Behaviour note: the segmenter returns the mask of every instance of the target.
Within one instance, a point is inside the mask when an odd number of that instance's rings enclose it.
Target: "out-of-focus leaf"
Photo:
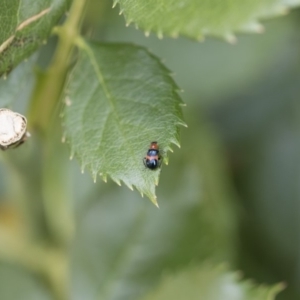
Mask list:
[[[100,44],[83,42],[80,48],[79,58],[68,81],[65,114],[65,126],[67,138],[70,143],[72,153],[79,159],[83,169],[88,168],[92,173],[95,181],[98,173],[105,181],[108,174],[118,185],[123,181],[129,188],[136,187],[141,193],[147,195],[156,205],[155,186],[158,182],[160,168],[155,171],[147,169],[142,162],[152,141],[157,141],[164,154],[164,159],[167,163],[166,152],[170,149],[171,143],[179,145],[178,138],[179,125],[183,124],[181,108],[182,101],[177,93],[177,86],[169,75],[169,71],[152,55],[143,48],[131,45],[117,44]]]
[[[33,55],[28,61],[22,63],[11,72],[7,78],[0,78],[0,107],[12,108],[16,105],[14,105],[16,102],[19,111],[20,107],[25,106],[29,99],[34,85],[34,65],[36,61],[37,55]]]
[[[123,187],[117,189],[111,185],[105,185],[98,193],[91,196],[84,196],[81,200],[82,205],[78,207],[78,233],[73,250],[73,292],[72,299],[76,300],[83,299],[90,300],[94,299],[117,300],[138,299],[151,289],[165,270],[175,270],[191,263],[207,260],[217,263],[225,261],[231,261],[235,253],[235,219],[230,188],[217,145],[207,130],[203,129],[199,134],[199,138],[193,138],[188,132],[184,135],[182,151],[178,151],[170,166],[164,168],[161,185],[158,190],[160,200],[160,210],[156,209]],[[191,124],[189,130],[196,131],[196,127]],[[197,153],[191,150],[197,148]]]
[[[152,292],[142,300],[170,300],[174,299],[179,300],[197,300],[201,299],[206,300],[274,300],[276,296],[284,287],[281,283],[273,286],[259,286],[247,281],[241,281],[237,273],[228,272],[222,267],[217,267],[201,266],[203,267],[185,270],[175,275],[170,275],[165,277],[159,288]]]
[[[139,28],[143,29],[146,33],[152,32],[156,33],[159,37],[166,35],[174,37],[181,35],[200,40],[207,35],[219,36],[224,38],[231,42],[235,41],[234,32],[238,31],[249,32],[261,32],[263,28],[258,19],[285,14],[288,9],[300,4],[300,0],[246,0],[242,1],[236,0],[226,0],[222,1],[216,0],[211,1],[199,0],[185,0],[181,1],[173,0],[155,0],[151,1],[145,0],[115,0],[114,4],[120,3],[120,11],[124,14],[127,24],[134,22]]]
[[[229,99],[245,89],[259,82],[269,75],[271,66],[276,65],[280,60],[285,59],[289,60],[292,54],[290,48],[298,38],[298,27],[299,11],[295,10],[285,18],[276,18],[264,23],[266,29],[263,35],[240,35],[237,43],[234,47],[217,39],[209,39],[203,43],[196,43],[191,40],[183,38],[158,40],[154,35],[146,38],[143,33],[132,26],[124,27],[124,21],[119,17],[117,9],[111,10],[110,6],[105,12],[105,40],[111,42],[130,42],[144,46],[163,59],[166,66],[174,72],[176,82],[184,91],[182,97],[188,106],[193,102],[200,104],[203,111],[203,105],[212,105]],[[93,38],[102,40],[104,33],[100,29],[104,19],[97,19],[99,29],[94,31]],[[95,12],[97,7],[93,7],[92,11]],[[94,15],[89,15],[89,21]]]
[[[8,72],[20,62],[31,55],[43,41],[45,41],[49,35],[53,26],[57,23],[67,9],[70,3],[70,0],[4,0],[0,2],[0,76],[3,74]]]
[[[36,278],[31,274],[25,271],[24,269],[6,265],[2,263],[0,266],[0,299],[7,300],[17,299],[28,300],[48,300],[52,299],[49,293],[45,287],[41,283],[41,281]]]
[[[215,109],[215,121],[223,138],[226,142],[230,156],[233,170],[244,210],[241,225],[241,267],[245,273],[262,281],[267,279],[275,281],[282,280],[287,281],[287,288],[282,294],[282,299],[300,299],[300,292],[298,277],[300,273],[299,262],[299,245],[295,243],[299,235],[299,209],[300,147],[300,107],[299,103],[300,88],[299,84],[300,78],[299,65],[300,59],[298,50],[300,45],[299,39],[292,39],[287,47],[289,55],[284,54],[282,57],[261,82],[219,107]]]

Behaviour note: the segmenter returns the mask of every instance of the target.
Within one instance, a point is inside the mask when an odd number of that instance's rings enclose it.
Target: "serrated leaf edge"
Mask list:
[[[205,263],[204,265],[196,267],[193,265],[184,269],[178,271],[174,273],[168,272],[169,273],[164,273],[161,279],[161,283],[159,285],[155,290],[159,290],[161,286],[167,282],[171,278],[179,277],[182,273],[192,271],[197,272],[198,269],[203,271],[205,268],[214,269],[214,271],[219,271],[221,276],[226,274],[230,276],[234,279],[235,283],[236,284],[244,286],[245,289],[248,284],[248,288],[253,289],[257,289],[263,287],[268,288],[267,296],[266,300],[275,300],[275,297],[286,288],[286,284],[284,282],[280,282],[276,284],[269,286],[265,284],[259,284],[255,283],[252,279],[243,279],[242,272],[238,271],[229,271],[228,264],[224,263],[219,265],[210,267]]]
[[[82,37],[78,37],[75,42],[78,47],[86,51],[86,52],[90,57],[92,63],[95,67],[95,71],[98,76],[98,78],[102,85],[105,89],[106,98],[110,99],[111,97],[105,85],[104,80],[102,74],[98,72],[99,67],[98,67],[93,54],[88,45]],[[185,106],[185,104],[181,98],[177,93],[182,91],[177,85],[171,76],[171,72],[161,62],[161,67],[169,74],[171,82],[174,87],[174,92],[176,92],[178,101],[180,106]],[[187,127],[187,125],[182,119],[178,117],[178,122],[176,123],[177,127],[177,134],[169,141],[174,144],[180,149],[180,145],[178,137],[179,126]],[[98,174],[106,184],[107,181],[107,174],[103,174],[98,170],[91,170],[93,180],[96,184],[97,176]],[[122,181],[130,190],[134,191],[133,186],[124,181],[120,180],[109,174],[113,181],[120,186],[121,186]],[[151,201],[155,206],[159,208],[156,195],[147,195]],[[71,147],[70,156],[70,160],[72,160],[75,154],[75,150]],[[85,167],[85,162],[80,159],[81,163],[81,171],[83,174]],[[164,160],[165,164],[168,164],[168,157],[165,155]],[[150,56],[155,57],[151,52],[144,48],[143,49],[147,51]],[[169,145],[165,148],[173,153],[173,151]],[[68,93],[69,92],[65,91],[66,99],[68,98]],[[158,184],[158,179],[155,183],[156,187]],[[142,198],[144,193],[140,191]],[[64,135],[64,141],[66,138]]]
[[[237,40],[235,33],[255,33],[259,34],[264,33],[265,29],[263,25],[258,20],[265,20],[274,17],[287,15],[290,11],[290,7],[298,6],[295,4],[291,4],[290,6],[279,4],[272,7],[267,13],[265,12],[257,15],[257,17],[242,25],[239,29],[225,33],[219,36],[211,35],[212,36],[223,38],[226,41],[231,44],[236,44]],[[155,30],[152,28],[143,28],[145,36],[148,38],[151,32],[155,34],[159,39],[163,39],[164,35],[169,36],[173,38],[178,38],[179,35],[194,39],[200,42],[203,42],[207,36],[210,36],[209,32],[202,30],[202,33],[195,37],[185,34],[180,34],[180,29],[174,29],[174,31],[169,33],[166,32],[162,29]],[[139,29],[138,24],[131,19],[127,19],[124,8],[118,0],[114,0],[112,8],[115,8],[119,3],[119,15],[124,15],[127,28],[132,22],[137,29]]]

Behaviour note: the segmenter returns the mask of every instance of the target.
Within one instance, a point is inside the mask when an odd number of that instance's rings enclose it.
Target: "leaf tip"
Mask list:
[[[259,22],[255,30],[257,33],[264,33],[265,31],[265,27],[261,24]]]
[[[127,182],[124,181],[127,187],[132,191],[133,191],[133,186]]]
[[[285,282],[279,282],[274,288],[275,292],[278,293],[282,291],[287,288],[287,283]]]
[[[183,121],[179,121],[178,120],[177,125],[182,126],[186,128],[188,128],[188,125]]]
[[[144,35],[147,37],[149,37],[150,33],[151,32],[147,30],[147,31],[144,32]]]
[[[157,203],[157,198],[155,197],[151,197],[150,199],[153,204],[158,208],[159,208],[158,201]]]
[[[174,38],[178,38],[179,34],[178,31],[174,31],[171,33],[171,37]]]
[[[286,7],[282,7],[279,9],[279,13],[282,15],[287,15],[290,11],[290,9]]]
[[[280,4],[278,5],[273,9],[273,13],[279,15],[287,15],[290,11],[289,7],[288,7],[285,5]]]
[[[242,28],[246,31],[258,33],[263,33],[265,30],[264,26],[261,24],[257,22],[253,22],[249,23]]]
[[[72,102],[70,98],[68,97],[70,96],[66,96],[65,101],[65,105],[67,106],[71,106]]]
[[[125,27],[129,27],[129,26],[132,22],[132,20],[128,20],[125,25],[127,26]]]
[[[161,30],[160,29],[157,33],[157,36],[160,40],[163,39],[163,34]]]
[[[163,161],[167,166],[169,163],[169,157],[168,156],[164,156]],[[172,152],[173,152],[173,151],[172,150]]]
[[[94,183],[96,183],[97,177],[97,173],[98,172],[94,171],[93,170],[92,175]]]
[[[173,153],[174,152],[172,148],[170,147],[168,147],[167,150]]]
[[[115,0],[113,3],[112,8],[115,8],[119,1],[117,0]]]
[[[279,283],[270,288],[270,290],[268,292],[267,299],[270,299],[275,300],[275,297],[281,292],[285,289],[286,289],[287,285],[285,282],[279,282]]]
[[[178,140],[176,140],[175,138],[171,140],[171,143],[175,144],[178,148],[181,148],[180,143],[179,144]]]
[[[112,179],[117,185],[121,186],[121,181],[120,180],[116,178],[111,176]]]
[[[224,37],[227,42],[233,45],[237,43],[237,39],[235,35],[232,33],[227,33]]]
[[[107,174],[100,173],[100,175],[102,179],[106,184],[107,182]]]
[[[119,15],[122,15],[123,13],[125,11],[121,9],[119,12]]]
[[[199,34],[201,35],[198,35],[196,39],[197,39],[198,42],[204,42],[205,40],[205,36],[203,34]]]

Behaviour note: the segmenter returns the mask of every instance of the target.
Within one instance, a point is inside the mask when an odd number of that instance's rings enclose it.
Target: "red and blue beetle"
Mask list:
[[[147,152],[146,157],[144,157],[144,166],[152,170],[155,170],[162,165],[161,164],[162,161],[159,149],[158,143],[155,141],[153,142],[151,142],[150,146]]]

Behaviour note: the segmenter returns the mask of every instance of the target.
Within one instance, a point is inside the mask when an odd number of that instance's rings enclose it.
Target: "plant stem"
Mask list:
[[[59,37],[57,48],[49,68],[38,76],[37,83],[29,110],[28,117],[29,130],[31,131],[33,127],[37,128],[42,135],[41,145],[43,158],[42,161],[42,183],[43,205],[47,226],[53,242],[57,243],[63,247],[68,245],[73,234],[73,221],[69,196],[67,191],[68,185],[67,164],[61,161],[65,158],[60,154],[63,152],[59,136],[60,132],[59,119],[57,115],[55,109],[59,102],[63,87],[67,74],[72,51],[80,32],[81,21],[83,17],[86,0],[74,0],[67,20],[62,26],[56,27],[54,31]]]
[[[48,282],[55,299],[61,300],[65,300],[69,299],[69,248],[70,242],[73,236],[73,223],[72,210],[70,206],[70,196],[68,192],[68,173],[67,162],[64,158],[61,142],[59,137],[60,133],[59,119],[56,113],[56,109],[59,103],[69,68],[71,57],[75,44],[76,40],[80,34],[80,29],[86,3],[86,0],[73,0],[73,2],[66,22],[61,26],[55,28],[53,32],[58,35],[59,39],[57,47],[49,67],[45,72],[40,72],[37,77],[37,82],[27,116],[29,131],[33,131],[34,127],[41,134],[40,144],[42,152],[41,183],[42,181],[42,197],[44,212],[48,230],[51,238],[51,246],[59,255],[52,256],[50,247],[45,249],[45,256],[51,258],[50,262],[45,259],[40,261],[45,261],[42,266],[43,274]]]
[[[56,105],[60,98],[67,73],[69,67],[70,59],[74,45],[74,42],[79,34],[81,22],[84,12],[84,7],[87,0],[74,0],[67,20],[63,25],[54,29],[54,31],[59,37],[59,42],[55,53],[49,68],[44,72],[40,72],[37,81],[37,83],[29,109],[28,116],[28,127],[36,127],[44,132],[47,131]]]

